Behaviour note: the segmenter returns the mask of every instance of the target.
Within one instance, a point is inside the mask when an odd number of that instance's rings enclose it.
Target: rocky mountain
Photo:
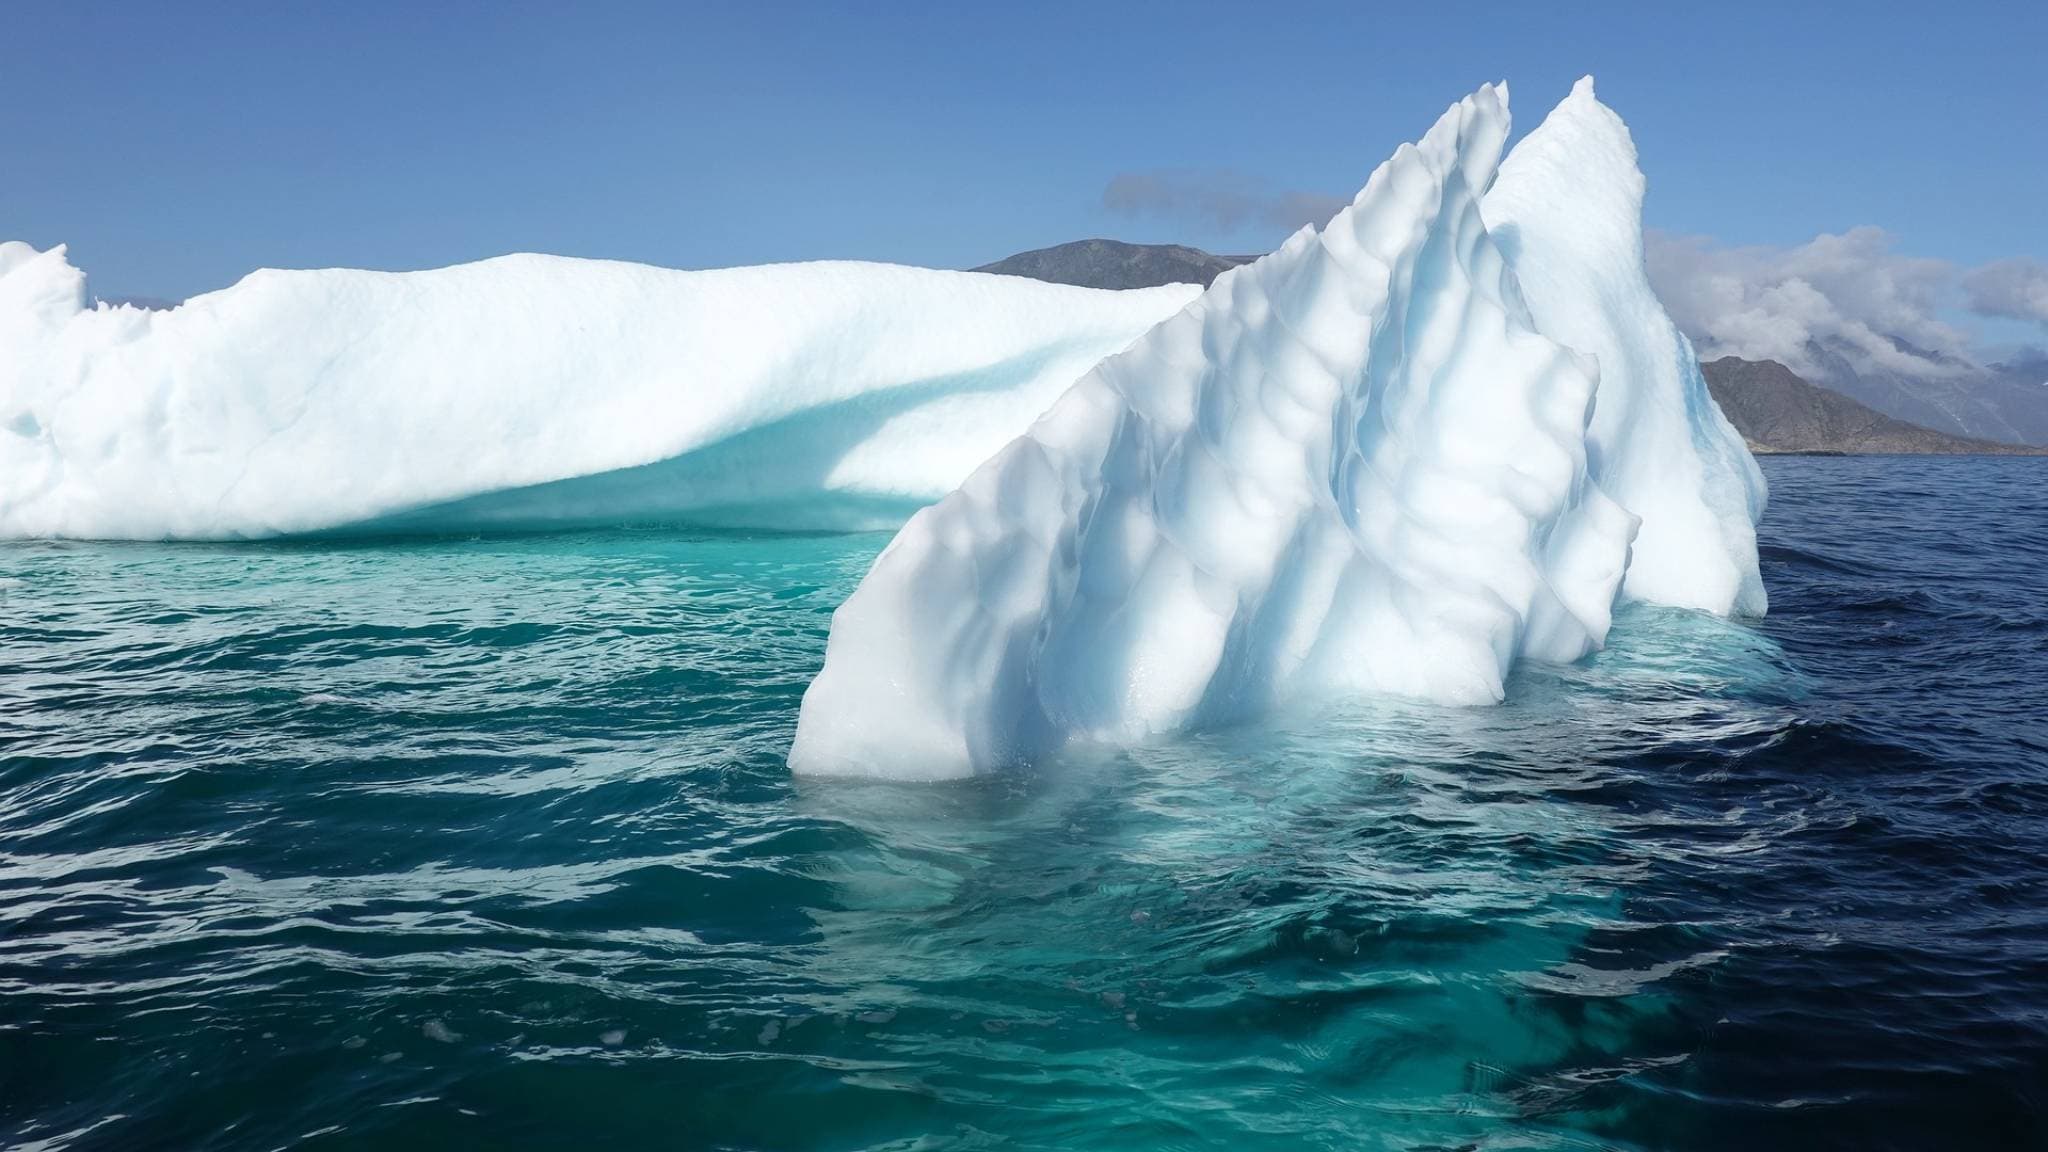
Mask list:
[[[2034,422],[2035,400],[2048,401],[2048,365],[2038,361],[1995,366],[1939,388],[1912,382],[1855,378],[1856,391],[1870,402],[1808,382],[1780,363],[1728,357],[1702,365],[1711,393],[1754,450],[1765,453],[2048,454],[2048,450],[2011,441],[2048,441],[2048,403],[2039,403],[2040,423]],[[1220,256],[1180,245],[1148,245],[1093,239],[1024,252],[973,270],[1090,287],[1124,289],[1171,283],[1209,283],[1223,271],[1258,258],[1254,256]],[[1853,377],[1845,359],[1820,356],[1820,363],[1838,365]],[[1879,409],[1906,413],[1935,427],[1889,415]]]
[[[1987,365],[1972,364],[1894,340],[1906,363],[1922,366],[1908,372],[1866,367],[1858,369],[1844,350],[1811,340],[1804,349],[1815,370],[1814,381],[1893,417],[1954,435],[2020,443],[2048,444],[2048,366],[2037,357]]]
[[[1809,383],[1780,363],[1727,357],[1701,364],[1709,389],[1722,410],[1758,453],[2021,454],[2048,454],[2048,449],[1955,436],[1890,417],[1849,397]]]
[[[1050,282],[1108,289],[1132,289],[1174,283],[1196,283],[1206,286],[1225,270],[1259,258],[1255,255],[1240,256],[1214,255],[1198,249],[1176,245],[1142,245],[1104,239],[1088,239],[1020,253],[971,270],[1018,276]]]

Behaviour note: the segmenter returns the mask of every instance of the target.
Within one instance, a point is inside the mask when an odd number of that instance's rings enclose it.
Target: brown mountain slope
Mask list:
[[[1889,417],[1847,396],[1810,384],[1780,363],[1727,357],[1701,364],[1711,394],[1754,451],[1772,453],[1969,454],[2048,454],[2048,449],[1954,436]]]
[[[1257,256],[1221,256],[1181,245],[1144,245],[1104,239],[1089,239],[1016,254],[971,270],[1017,276],[1059,283],[1106,289],[1133,289],[1173,283],[1197,283],[1206,287],[1224,270],[1254,260]]]

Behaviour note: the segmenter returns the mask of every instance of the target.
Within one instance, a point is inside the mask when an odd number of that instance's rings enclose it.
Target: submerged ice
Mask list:
[[[688,518],[805,528],[889,524],[952,488],[1083,373],[1199,294],[1191,285],[1114,293],[987,275],[843,261],[685,272],[617,262],[520,255],[423,272],[263,271],[168,311],[89,305],[85,278],[63,251],[0,243],[0,537],[237,538],[359,526],[446,528]]]
[[[796,772],[939,778],[1033,758],[1072,738],[1125,741],[1241,715],[1286,699],[1373,691],[1461,704],[1498,700],[1515,660],[1572,661],[1603,644],[1618,596],[1726,613],[1763,611],[1753,526],[1765,499],[1760,472],[1712,401],[1641,269],[1641,178],[1625,128],[1585,83],[1502,164],[1509,127],[1505,88],[1487,87],[1451,108],[1417,145],[1404,145],[1323,230],[1304,229],[1273,255],[1223,275],[1202,298],[1093,370],[944,500],[912,517],[834,619],[825,665],[805,696],[790,763]]]

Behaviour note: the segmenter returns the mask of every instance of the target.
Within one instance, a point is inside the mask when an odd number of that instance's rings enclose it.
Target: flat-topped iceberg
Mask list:
[[[610,261],[519,255],[424,272],[265,271],[166,311],[88,305],[85,278],[59,247],[46,251],[0,243],[0,537],[240,538],[328,529],[527,527],[669,519],[798,527],[890,526],[955,486],[1090,367],[1199,295],[1192,285],[1113,293],[979,274],[841,261],[686,272]]]
[[[1463,704],[1498,700],[1515,660],[1573,661],[1602,645],[1619,594],[1722,612],[1763,610],[1752,523],[1764,504],[1761,475],[1711,400],[1641,270],[1641,179],[1625,129],[1585,84],[1495,172],[1509,128],[1505,88],[1487,87],[1451,108],[1416,146],[1404,145],[1321,232],[1306,228],[1267,258],[1224,274],[1197,303],[1097,367],[946,499],[911,518],[835,616],[824,667],[806,693],[789,765],[798,772],[940,779],[1038,757],[1070,738],[1124,741],[1240,716],[1284,699],[1381,692]]]

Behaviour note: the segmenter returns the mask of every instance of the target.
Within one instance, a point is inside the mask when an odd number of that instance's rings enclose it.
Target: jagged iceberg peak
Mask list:
[[[1625,597],[1722,613],[1763,614],[1767,603],[1758,565],[1755,528],[1767,498],[1764,478],[1739,435],[1711,399],[1693,350],[1652,291],[1645,271],[1642,214],[1645,183],[1629,131],[1620,117],[1598,101],[1588,76],[1509,154],[1481,205],[1487,228],[1507,255],[1536,326],[1549,336],[1598,359],[1602,379],[1587,440],[1592,476],[1606,492],[1643,519],[1623,589]]]
[[[1201,299],[1095,369],[951,495],[910,519],[834,619],[824,667],[806,694],[789,763],[797,772],[941,779],[1036,757],[1072,737],[1125,742],[1315,694],[1392,693],[1467,704],[1497,700],[1515,659],[1576,660],[1603,642],[1638,521],[1588,475],[1587,442],[1599,371],[1595,360],[1541,333],[1480,210],[1509,128],[1504,89],[1489,86],[1453,106],[1416,145],[1403,145],[1320,233],[1306,228],[1269,257],[1222,275]]]
[[[88,305],[85,278],[63,251],[0,243],[0,537],[233,538],[354,526],[442,529],[679,518],[814,528],[894,523],[952,488],[1093,365],[1196,297],[1192,285],[1113,293],[997,276],[842,261],[687,272],[618,262],[522,255],[421,272],[263,271],[168,311]]]

